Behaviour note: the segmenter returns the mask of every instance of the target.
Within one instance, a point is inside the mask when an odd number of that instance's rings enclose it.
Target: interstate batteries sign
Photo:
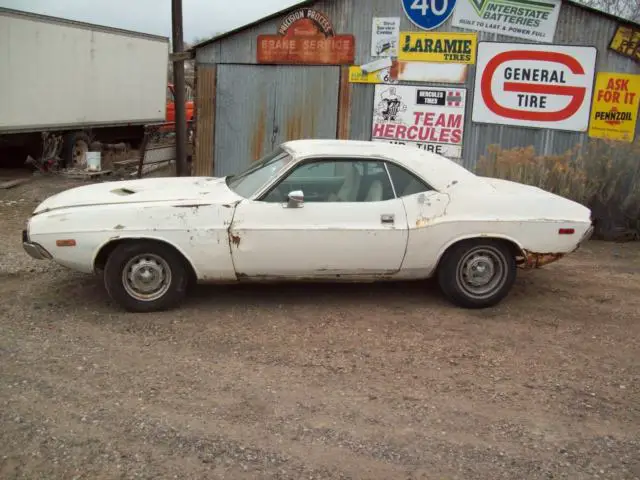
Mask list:
[[[452,19],[452,25],[456,27],[493,33],[540,42],[553,43],[558,18],[562,0],[458,0]]]
[[[640,96],[640,75],[599,72],[597,77],[591,113],[591,119],[588,136],[620,141],[633,142],[635,134]]]
[[[477,39],[477,34],[473,33],[447,32],[401,32],[400,37],[400,45],[398,55],[399,60],[404,61],[410,61],[427,62],[471,64],[475,62]]]
[[[480,42],[478,48],[472,120],[478,123],[488,123],[583,132],[588,128],[590,107],[597,50],[593,47]]]
[[[404,86],[376,85],[375,93],[372,140],[404,145],[410,145],[454,159],[461,158],[465,111],[466,89],[460,88],[443,88],[423,86]]]
[[[353,35],[337,35],[328,17],[321,12],[311,8],[301,8],[289,14],[283,19],[276,35],[259,35],[257,39],[257,62],[263,64],[312,64],[331,65],[350,64],[354,63],[355,53],[355,39]]]

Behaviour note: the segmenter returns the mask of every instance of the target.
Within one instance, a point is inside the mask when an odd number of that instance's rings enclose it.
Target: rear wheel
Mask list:
[[[465,308],[484,308],[494,306],[507,296],[511,289],[515,280],[517,267],[514,255],[509,246],[502,242],[488,239],[465,241],[453,246],[445,255],[438,269],[438,279],[440,287],[447,298],[455,304]]]
[[[117,246],[109,256],[105,265],[104,276],[105,288],[112,299],[127,310],[135,312],[148,312],[165,310],[177,306],[185,297],[188,281],[188,272],[183,258],[175,250],[168,246],[157,242],[147,241],[132,243],[124,243]]]

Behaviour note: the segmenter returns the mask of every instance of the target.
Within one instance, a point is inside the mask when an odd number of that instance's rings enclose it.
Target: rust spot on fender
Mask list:
[[[533,269],[541,267],[557,261],[564,257],[565,253],[548,253],[530,252],[525,250],[524,253],[525,254],[524,261],[520,265],[521,268],[528,269]]]
[[[121,230],[125,228],[125,226],[120,224],[119,224],[114,227],[114,230]]]
[[[240,236],[229,233],[230,240],[233,245],[237,247],[239,246],[241,242],[241,238]]]

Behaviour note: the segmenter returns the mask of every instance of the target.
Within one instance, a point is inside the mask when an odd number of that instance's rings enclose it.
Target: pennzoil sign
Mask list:
[[[588,129],[590,108],[597,51],[595,47],[588,47],[511,43],[479,42],[478,49],[472,120],[476,122],[583,132]]]
[[[328,17],[320,11],[310,8],[301,8],[289,14],[283,19],[276,35],[259,35],[257,39],[257,62],[263,64],[319,64],[329,65],[352,64],[355,58],[355,39],[353,35],[337,35]]]

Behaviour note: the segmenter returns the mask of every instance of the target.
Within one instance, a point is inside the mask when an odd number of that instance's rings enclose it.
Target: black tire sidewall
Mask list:
[[[517,267],[514,255],[508,245],[504,242],[486,239],[488,240],[474,240],[464,241],[454,246],[445,255],[438,269],[438,281],[441,289],[447,298],[455,304],[464,308],[478,309],[495,306],[508,295],[516,279]],[[468,296],[459,286],[456,278],[458,265],[463,256],[470,250],[480,246],[492,247],[500,251],[505,258],[507,263],[506,275],[507,279],[501,288],[491,296],[483,299],[479,299]]]
[[[170,247],[158,242],[148,241],[124,243],[116,247],[107,260],[104,271],[104,282],[107,292],[112,299],[122,307],[129,311],[136,312],[149,312],[166,310],[174,307],[182,301],[186,293],[188,277],[183,258]],[[166,293],[158,299],[151,301],[141,301],[130,296],[122,284],[122,272],[127,262],[133,257],[142,254],[154,254],[163,258],[168,264],[171,270],[171,283]]]

